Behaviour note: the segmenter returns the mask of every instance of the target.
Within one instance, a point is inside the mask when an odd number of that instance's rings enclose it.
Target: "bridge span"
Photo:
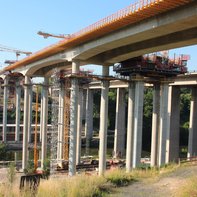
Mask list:
[[[23,156],[22,167],[24,170],[27,166],[28,155],[27,154],[28,134],[31,130],[32,114],[32,83],[31,79],[34,77],[44,77],[44,83],[42,84],[41,109],[42,157],[42,166],[46,157],[47,143],[48,101],[48,96],[49,80],[52,75],[55,95],[53,101],[59,105],[59,110],[54,111],[57,117],[54,124],[57,130],[54,134],[55,140],[51,142],[53,146],[53,152],[57,160],[63,160],[63,154],[64,121],[65,95],[69,88],[70,92],[69,159],[69,173],[71,176],[76,174],[76,163],[79,162],[80,149],[81,115],[81,91],[78,87],[82,77],[79,74],[80,66],[90,64],[102,65],[101,94],[100,125],[99,166],[99,174],[101,175],[105,172],[106,162],[107,126],[109,80],[109,66],[117,62],[129,59],[133,57],[157,51],[196,44],[197,40],[196,36],[197,30],[197,1],[193,0],[142,0],[73,34],[68,38],[35,53],[5,68],[1,72],[1,82],[3,89],[3,141],[6,142],[7,130],[7,107],[8,89],[14,84],[16,88],[16,132],[19,132],[20,122],[21,86],[24,86],[24,108],[23,131]],[[177,160],[177,143],[171,143],[172,139],[178,141],[178,120],[174,120],[177,116],[172,113],[179,113],[177,102],[179,91],[178,85],[186,85],[180,83],[185,80],[191,83],[196,81],[192,74],[181,78],[181,76],[176,79],[175,83],[170,86],[174,79],[162,78],[158,80],[151,79],[148,83],[152,84],[154,90],[153,119],[151,155],[151,166],[160,166],[173,159]],[[141,75],[137,75],[128,81],[128,114],[126,160],[126,170],[129,171],[139,165],[141,156],[142,139],[142,124],[143,102],[144,85],[147,81],[145,77]],[[195,84],[193,84],[191,111],[191,121],[190,138],[188,155],[196,154],[195,136],[193,131],[195,120],[196,93]],[[124,113],[122,105],[118,103],[123,101],[124,91],[118,88],[117,107],[117,113],[116,136],[120,135],[117,132],[123,128],[121,119],[126,117],[119,115]],[[87,96],[87,117],[91,117],[91,101],[92,95]],[[69,70],[71,77],[71,89],[66,85],[67,81],[67,75],[62,74]],[[87,136],[91,136],[92,123],[87,121],[86,127]],[[172,125],[169,120],[172,120],[177,123]],[[114,142],[117,146],[123,143]],[[93,86],[87,89],[89,91]]]

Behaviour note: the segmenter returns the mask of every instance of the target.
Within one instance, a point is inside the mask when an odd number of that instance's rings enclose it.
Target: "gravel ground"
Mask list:
[[[175,171],[167,174],[159,178],[154,180],[152,179],[148,179],[140,181],[126,187],[118,188],[113,194],[109,196],[114,197],[171,197],[175,196],[175,192],[185,183],[185,179],[191,177],[195,175],[197,175],[197,164],[196,164],[192,166],[183,167],[179,168]]]

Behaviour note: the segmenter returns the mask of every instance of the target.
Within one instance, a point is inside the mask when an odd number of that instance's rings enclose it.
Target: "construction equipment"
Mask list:
[[[70,38],[70,34],[57,34],[59,35],[44,32],[40,31],[38,31],[37,34],[42,36],[46,39],[49,37],[61,38],[66,39],[66,38]]]
[[[11,65],[9,64],[15,64],[13,63],[17,62],[17,60],[5,60],[5,62],[3,63]]]
[[[3,45],[0,44],[0,51],[5,52],[9,52],[17,54],[16,55],[16,59],[18,62],[18,57],[22,54],[24,54],[28,56],[31,54],[32,54],[32,52],[24,51],[14,48]]]
[[[175,56],[174,54],[174,58],[169,58],[168,53],[165,53],[162,52],[158,53],[154,53],[146,55],[135,57],[125,61],[118,63],[114,64],[113,70],[121,75],[126,76],[138,74],[142,74],[146,76],[150,76],[167,77],[175,76],[179,74],[183,74],[187,72],[187,62],[190,58],[190,56],[188,55],[183,55]]]

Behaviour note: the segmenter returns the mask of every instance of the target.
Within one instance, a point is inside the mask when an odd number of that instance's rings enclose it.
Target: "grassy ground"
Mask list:
[[[184,185],[183,183],[182,187],[179,188],[176,193],[176,197],[196,197],[197,195],[197,177],[195,176],[192,177],[187,179],[186,178]]]
[[[58,178],[52,178],[49,180],[42,180],[39,187],[37,192],[34,196],[43,197],[47,196],[54,197],[98,197],[107,196],[114,191],[114,188],[125,186],[137,181],[146,180],[157,179],[160,177],[164,177],[181,167],[177,165],[170,165],[164,167],[160,169],[138,169],[134,170],[130,173],[126,173],[125,170],[115,169],[109,171],[102,177],[95,175],[88,176],[84,174],[81,174],[74,177],[68,177],[62,176]],[[0,197],[20,197],[26,197],[33,196],[33,193],[30,191],[26,191],[20,192],[18,188],[19,188],[19,180],[15,180],[12,184],[9,180],[7,183],[0,185]],[[177,191],[177,196],[184,197],[191,196],[187,194],[195,194],[192,196],[196,196],[197,196],[197,178],[195,177],[191,179],[188,179],[184,186],[179,193]]]

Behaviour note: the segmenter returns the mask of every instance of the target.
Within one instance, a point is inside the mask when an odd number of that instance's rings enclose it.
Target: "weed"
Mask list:
[[[117,170],[119,169],[115,170],[114,170],[110,172],[106,173],[105,177],[107,180],[108,181],[115,185],[116,186],[125,186],[129,184],[130,182],[134,181],[134,180],[131,174],[129,174],[122,170]]]
[[[16,173],[15,168],[15,164],[14,163],[10,163],[8,168],[7,171],[7,178],[10,185],[12,186],[13,183],[15,179]]]

